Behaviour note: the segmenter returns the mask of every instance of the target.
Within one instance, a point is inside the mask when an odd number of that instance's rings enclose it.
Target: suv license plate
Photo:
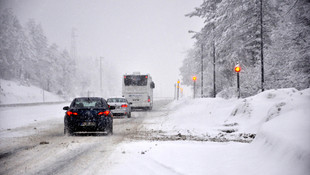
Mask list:
[[[84,122],[80,125],[83,126],[96,126],[96,123],[94,122]]]

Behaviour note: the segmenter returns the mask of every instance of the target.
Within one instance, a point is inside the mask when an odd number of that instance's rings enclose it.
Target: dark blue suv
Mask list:
[[[75,132],[85,131],[92,132],[96,132],[100,131],[103,132],[107,132],[107,134],[113,134],[113,116],[109,109],[109,108],[105,99],[98,97],[81,97],[79,98],[75,98],[72,102],[70,106],[66,106],[62,109],[66,110],[64,121],[64,133],[70,135],[71,135]]]

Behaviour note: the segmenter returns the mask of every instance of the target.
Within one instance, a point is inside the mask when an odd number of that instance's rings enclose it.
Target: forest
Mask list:
[[[105,66],[101,73],[103,81],[103,91],[100,93],[99,72],[100,69],[99,64],[100,58],[82,57],[75,56],[65,49],[60,48],[57,44],[54,43],[50,44],[46,35],[43,30],[41,24],[32,19],[28,20],[25,25],[21,24],[16,16],[11,9],[6,9],[1,12],[0,17],[0,78],[6,80],[11,80],[19,83],[24,86],[34,85],[41,88],[46,91],[52,92],[66,98],[74,96],[101,95],[106,96],[114,89],[111,85],[112,81],[109,80],[109,76],[114,73],[113,66]],[[105,61],[105,65],[110,64]],[[70,40],[70,36],[68,36],[68,40]]]
[[[212,97],[214,93],[223,97],[231,97],[236,96],[237,85],[236,74],[233,69],[238,63],[241,67],[240,78],[240,89],[242,97],[246,97],[268,89],[288,88],[293,87],[300,90],[301,89],[309,88],[310,82],[310,0],[270,0],[272,1],[260,0],[248,1],[244,0],[206,0],[199,6],[186,16],[191,18],[196,17],[204,19],[204,26],[199,32],[191,31],[195,44],[187,53],[187,55],[180,70],[182,78],[182,82],[186,85],[193,85],[191,77],[197,75],[197,95],[200,95],[201,87],[201,75],[203,75],[203,96]]]
[[[200,18],[205,22],[200,31],[192,31],[183,35],[191,35],[195,43],[187,52],[183,59],[183,63],[179,70],[183,85],[193,86],[192,76],[197,76],[196,87],[197,96],[201,95],[201,85],[203,77],[203,97],[219,96],[228,98],[236,96],[237,78],[234,68],[237,63],[241,66],[240,79],[241,96],[246,97],[257,94],[263,90],[294,87],[299,90],[309,88],[310,84],[310,0],[255,0],[251,1],[241,0],[204,0],[200,6],[185,14],[185,18]],[[42,28],[41,24],[31,18],[25,24],[21,24],[10,8],[0,12],[0,79],[19,81],[23,85],[35,85],[45,90],[64,96],[86,95],[90,93],[97,95],[99,91],[99,58],[75,58],[70,52],[54,43],[50,44]],[[103,70],[103,87],[105,94],[99,95],[108,95],[114,90],[112,84],[118,81],[119,77],[108,78],[114,75],[115,71],[111,64]],[[192,26],[188,26],[189,31]]]
[[[74,84],[72,76],[76,70],[75,65],[75,61],[70,56],[69,52],[65,50],[62,50],[55,44],[48,45],[48,40],[40,24],[36,23],[32,18],[23,26],[10,9],[5,9],[0,15],[0,78],[2,79],[18,81],[23,85],[35,85],[47,91],[53,92],[62,95],[70,92]]]

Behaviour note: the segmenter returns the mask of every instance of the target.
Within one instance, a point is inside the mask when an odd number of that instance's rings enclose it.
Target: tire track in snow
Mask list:
[[[130,136],[137,134],[139,128],[145,119],[149,117],[155,117],[159,111],[156,107],[154,109],[155,113],[143,111],[134,112],[132,118],[118,119],[114,120],[114,136],[78,136],[68,137],[63,135],[63,125],[62,121],[56,120],[51,123],[47,122],[39,122],[33,125],[15,129],[11,131],[4,131],[9,133],[12,132],[27,132],[27,135],[14,137],[0,137],[0,153],[2,157],[0,160],[0,174],[95,174],[108,167],[102,166],[108,164],[110,160],[108,158],[118,144],[124,140],[130,139]],[[41,141],[48,143],[41,145]],[[38,130],[33,128],[39,126]]]

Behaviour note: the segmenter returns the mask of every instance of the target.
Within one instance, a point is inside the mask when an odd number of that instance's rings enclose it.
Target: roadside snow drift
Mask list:
[[[238,175],[242,174],[273,175],[279,174],[284,175],[304,175],[310,173],[310,89],[299,91],[295,89],[280,89],[266,91],[255,96],[244,99],[233,99],[227,100],[218,98],[214,99],[183,99],[172,103],[167,107],[168,115],[146,120],[140,129],[141,135],[134,138],[148,141],[141,141],[129,140],[125,143],[121,144],[111,156],[111,161],[112,168],[108,170],[107,174],[210,174],[223,174]],[[245,133],[252,138],[247,139],[239,136]],[[197,137],[202,139],[198,142],[194,141]],[[240,142],[249,142],[254,139],[252,143],[237,143]]]

